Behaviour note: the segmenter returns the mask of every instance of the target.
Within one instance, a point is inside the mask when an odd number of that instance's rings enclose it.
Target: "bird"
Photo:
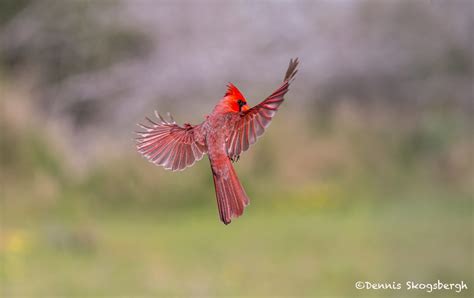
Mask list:
[[[234,84],[228,83],[226,92],[211,112],[202,123],[195,125],[185,123],[181,126],[177,124],[172,115],[168,113],[168,120],[155,111],[156,119],[145,118],[148,123],[144,124],[138,123],[142,131],[137,131],[136,144],[137,151],[150,162],[163,167],[167,170],[179,171],[192,166],[195,162],[201,160],[206,153],[209,159],[215,190],[220,220],[227,226],[233,219],[242,215],[245,207],[249,204],[249,199],[233,167],[233,163],[238,161],[242,153],[255,143],[268,127],[283,101],[298,70],[299,61],[297,57],[290,61],[282,83],[271,95],[250,109],[247,100]]]

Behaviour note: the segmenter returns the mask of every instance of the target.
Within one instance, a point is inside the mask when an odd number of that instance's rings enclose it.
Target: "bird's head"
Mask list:
[[[247,102],[245,98],[239,90],[231,82],[230,84],[229,82],[227,91],[223,99],[223,102],[227,109],[232,112],[238,112],[247,111],[249,108],[247,104]]]

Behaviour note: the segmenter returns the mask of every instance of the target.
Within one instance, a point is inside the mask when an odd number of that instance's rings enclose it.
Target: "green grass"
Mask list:
[[[218,221],[215,208],[210,206],[193,210],[167,212],[121,212],[116,214],[93,212],[88,216],[67,217],[56,215],[29,220],[28,224],[17,218],[10,218],[6,231],[11,243],[5,254],[5,271],[2,277],[3,292],[8,297],[50,297],[177,296],[282,296],[286,297],[323,295],[333,297],[372,296],[426,296],[425,291],[358,291],[353,288],[356,281],[391,282],[412,280],[422,282],[458,282],[463,280],[470,286],[474,282],[472,269],[473,231],[465,228],[472,224],[472,200],[404,200],[379,205],[377,201],[356,203],[350,208],[330,207],[302,209],[277,207],[266,209],[261,201],[250,205],[244,217],[225,227]],[[454,296],[454,292],[438,291],[430,295],[441,297]],[[470,297],[472,289],[460,294]]]

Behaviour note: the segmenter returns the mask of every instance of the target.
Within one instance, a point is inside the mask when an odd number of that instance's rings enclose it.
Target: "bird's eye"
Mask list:
[[[237,102],[239,106],[240,107],[244,106],[246,103],[246,102],[240,99],[237,101]]]

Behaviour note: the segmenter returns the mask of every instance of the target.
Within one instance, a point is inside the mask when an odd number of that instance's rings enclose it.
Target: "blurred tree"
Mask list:
[[[48,0],[46,1],[10,1],[2,2],[7,9],[2,11],[0,28],[1,32],[0,63],[4,72],[11,73],[26,71],[33,75],[37,80],[38,91],[45,92],[39,98],[38,106],[46,113],[58,107],[54,107],[58,99],[49,92],[56,87],[78,75],[85,74],[91,75],[118,64],[145,56],[150,48],[150,44],[145,35],[137,28],[119,18],[121,12],[117,1],[60,1]],[[100,116],[104,109],[103,104],[99,102],[88,94],[69,94],[68,100],[59,104],[64,117],[71,116],[74,126],[80,126],[91,121]]]
[[[4,0],[0,2],[0,26],[1,26],[7,22],[18,13],[30,4],[31,0]]]

